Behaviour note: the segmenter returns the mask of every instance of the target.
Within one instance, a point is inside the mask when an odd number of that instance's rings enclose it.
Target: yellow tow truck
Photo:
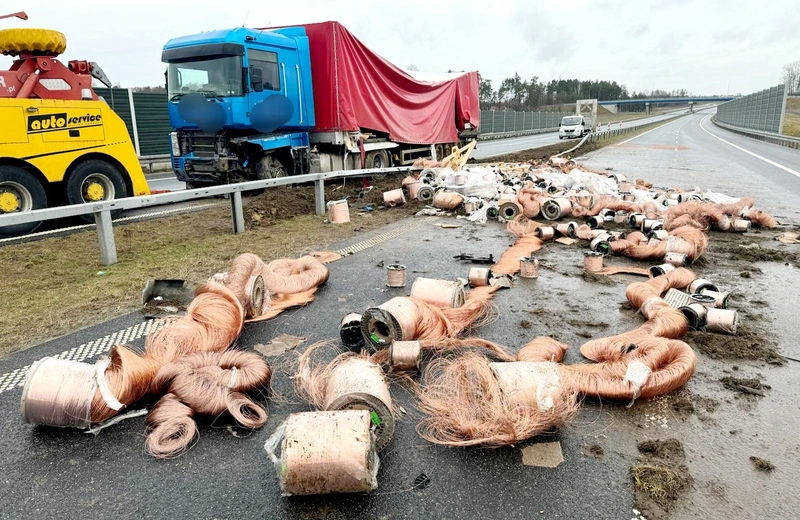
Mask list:
[[[0,215],[60,205],[102,201],[131,196],[148,195],[150,191],[124,122],[92,89],[92,78],[111,86],[101,68],[92,62],[72,60],[65,65],[55,58],[66,50],[66,37],[57,30],[25,29],[0,29],[0,53],[17,57],[8,70],[0,70],[0,195]],[[0,236],[13,236],[33,232],[38,227],[37,223],[0,227]]]

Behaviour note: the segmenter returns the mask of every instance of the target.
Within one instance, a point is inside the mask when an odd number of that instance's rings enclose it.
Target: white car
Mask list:
[[[589,133],[591,130],[587,124],[583,116],[579,116],[566,116],[562,118],[559,130],[559,139],[575,137],[581,137]]]

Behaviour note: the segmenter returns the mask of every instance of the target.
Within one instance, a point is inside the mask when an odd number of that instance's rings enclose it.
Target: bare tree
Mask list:
[[[414,64],[412,63],[407,66],[407,70],[412,71],[417,71],[419,70],[417,66]]]
[[[783,82],[790,93],[796,93],[800,92],[800,60],[785,64],[782,70],[781,81]]]

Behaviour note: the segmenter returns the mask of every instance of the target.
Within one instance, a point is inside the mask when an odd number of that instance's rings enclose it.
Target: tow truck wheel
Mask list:
[[[0,167],[0,215],[18,212],[30,211],[36,209],[42,209],[47,207],[47,199],[45,191],[41,184],[37,179],[22,168],[4,165]],[[38,228],[40,222],[28,223],[5,227],[0,227],[0,236],[9,237],[27,234]]]
[[[92,159],[77,166],[69,177],[66,187],[67,197],[69,204],[79,204],[105,201],[127,197],[127,190],[121,173],[111,164],[102,160]],[[94,214],[82,215],[83,219],[94,223]],[[116,217],[120,214],[121,210],[112,212],[112,216]]]

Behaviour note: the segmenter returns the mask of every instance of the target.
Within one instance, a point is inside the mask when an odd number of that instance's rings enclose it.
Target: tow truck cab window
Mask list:
[[[262,69],[263,86],[263,90],[277,91],[281,90],[277,53],[252,49],[248,49],[248,60],[250,72],[255,67]]]

